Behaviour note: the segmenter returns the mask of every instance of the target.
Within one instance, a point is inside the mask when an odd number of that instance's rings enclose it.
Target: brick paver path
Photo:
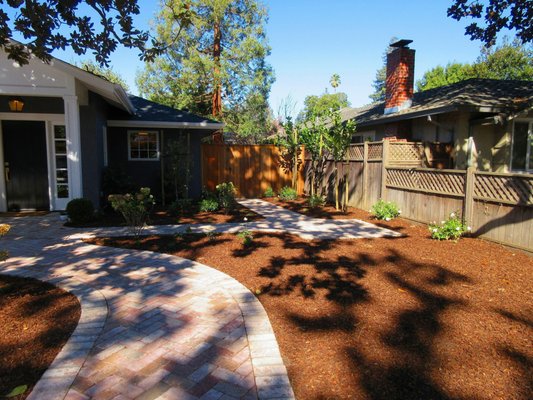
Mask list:
[[[67,399],[273,399],[294,397],[268,317],[258,300],[242,285],[227,275],[204,265],[177,257],[144,251],[135,251],[88,245],[76,239],[75,230],[62,227],[57,215],[51,214],[45,217],[5,218],[2,222],[13,224],[13,229],[2,241],[2,246],[8,249],[12,258],[0,265],[0,272],[49,280],[72,291],[81,299],[82,314],[78,328],[30,396],[30,400]]]

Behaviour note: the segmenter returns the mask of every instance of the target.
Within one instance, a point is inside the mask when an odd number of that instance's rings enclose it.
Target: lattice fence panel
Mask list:
[[[386,185],[395,187],[441,194],[464,196],[465,178],[465,174],[446,171],[418,169],[387,168]]]
[[[381,143],[369,143],[368,146],[368,159],[371,160],[381,160],[382,158],[383,148],[383,144]]]
[[[521,176],[513,175],[499,175],[483,174],[475,173],[474,195],[477,199],[493,201],[498,201],[515,204],[522,204],[533,205],[533,175],[525,175]]]
[[[364,157],[364,145],[362,144],[354,144],[356,145],[351,145],[348,150],[347,155],[348,160],[355,161],[363,161]]]
[[[419,143],[415,143],[391,142],[390,145],[390,152],[388,160],[389,164],[396,165],[400,164],[412,166],[422,166],[422,161],[424,157],[424,149],[423,145]]]

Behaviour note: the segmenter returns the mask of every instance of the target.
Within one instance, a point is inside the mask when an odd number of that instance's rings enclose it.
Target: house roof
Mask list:
[[[151,101],[140,97],[129,94],[128,96],[136,111],[131,115],[121,115],[112,120],[108,121],[108,126],[134,127],[169,128],[209,129],[213,129],[217,130],[223,128],[224,124],[214,120],[196,115],[186,111],[177,109],[157,103]]]
[[[385,102],[381,102],[358,108],[345,108],[341,110],[342,120],[356,119],[358,125],[371,125],[413,118],[440,113],[464,110],[493,113],[514,113],[533,106],[533,81],[503,80],[481,79],[474,78],[450,85],[415,93],[413,97],[411,107],[395,113],[384,115]]]

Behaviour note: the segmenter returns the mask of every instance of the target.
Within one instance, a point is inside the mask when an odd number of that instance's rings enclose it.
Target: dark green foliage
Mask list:
[[[192,199],[186,198],[181,198],[183,199],[178,199],[173,202],[169,207],[168,211],[169,211],[171,215],[176,215],[174,216],[182,215],[186,212],[191,209],[193,203]]]
[[[68,203],[66,208],[67,214],[70,220],[74,224],[81,224],[89,222],[94,218],[94,207],[92,203],[89,199],[83,198],[77,198],[72,200]]]
[[[264,195],[264,197],[267,198],[275,197],[276,195],[276,194],[272,188],[273,187],[269,187],[265,190]]]
[[[313,195],[309,197],[307,201],[309,206],[310,207],[314,208],[315,207],[320,207],[324,205],[325,203],[325,199],[323,196],[317,195]]]
[[[216,186],[217,197],[219,206],[227,213],[231,211],[235,208],[236,204],[235,196],[236,194],[236,190],[232,182],[225,182]]]
[[[284,201],[296,200],[298,198],[297,191],[290,187],[286,186],[281,189],[281,190],[279,194],[279,198]]]
[[[104,169],[102,179],[102,191],[106,200],[110,194],[124,194],[129,193],[135,190],[134,186],[132,182],[132,178],[127,174],[123,168],[119,167],[108,167]]]
[[[219,204],[217,200],[212,198],[204,198],[206,199],[202,199],[200,203],[199,208],[201,212],[213,212],[218,210],[219,208]]]
[[[247,230],[244,230],[236,234],[241,239],[242,239],[243,246],[248,247],[246,246],[250,246],[253,242],[253,235],[251,231]]]

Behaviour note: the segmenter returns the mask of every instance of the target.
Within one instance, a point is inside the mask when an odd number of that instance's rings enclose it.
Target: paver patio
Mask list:
[[[3,221],[14,226],[2,243],[12,257],[0,266],[0,273],[34,277],[52,282],[73,292],[80,300],[82,311],[79,325],[67,344],[32,392],[29,399],[270,399],[289,399],[294,397],[272,328],[264,309],[254,295],[234,279],[210,267],[178,257],[145,251],[136,251],[88,245],[79,239],[85,236],[125,234],[124,228],[81,230],[63,227],[56,213],[41,217],[7,218]],[[397,236],[397,233],[359,221],[326,221],[308,218],[260,200],[244,200],[240,203],[266,217],[264,221],[245,224],[249,230],[286,231],[308,238]],[[243,229],[243,224],[225,224],[215,227],[207,225],[193,226],[198,231],[212,230],[231,231]],[[151,227],[148,233],[172,233],[186,228],[182,226]]]

